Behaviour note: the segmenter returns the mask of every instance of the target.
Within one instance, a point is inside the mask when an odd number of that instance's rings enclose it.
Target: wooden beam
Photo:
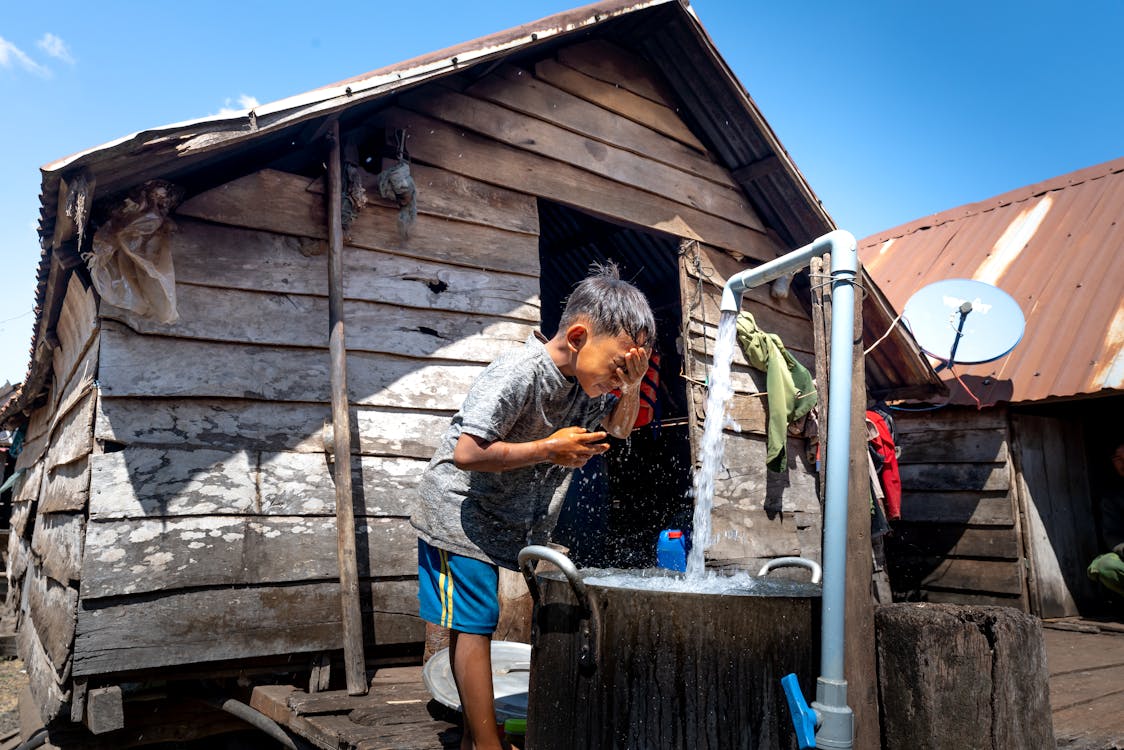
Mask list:
[[[163,401],[159,413],[153,414],[150,401],[144,398],[106,399],[98,401],[95,438],[141,447],[175,444],[183,448],[290,451],[320,455],[322,448],[320,430],[330,415],[330,405],[298,402],[274,403],[240,399],[188,399]],[[448,425],[455,408],[435,413],[406,409],[386,409],[352,405],[355,421],[352,453],[430,460],[437,446],[437,439]],[[78,488],[84,493],[89,489],[88,476]],[[79,483],[79,467],[75,467],[75,481]],[[74,508],[52,507],[57,510]]]
[[[533,196],[508,190],[444,170],[416,163],[410,163],[410,171],[418,188],[417,207],[418,215],[427,215],[537,236],[539,232],[537,205]],[[364,168],[360,174],[370,204],[379,205],[397,212],[397,204],[380,196],[378,189],[378,173]],[[323,181],[317,180],[306,187],[309,193],[324,193]],[[383,158],[383,169],[394,165],[394,161]]]
[[[465,236],[457,225],[442,221],[440,231],[460,242],[459,259],[464,262],[464,248],[475,242],[500,246],[504,252],[537,256],[524,272],[474,269],[397,252],[400,248],[387,251],[359,249],[353,238],[345,260],[345,298],[410,307],[499,315],[537,323],[540,319],[537,241],[510,243],[511,234],[503,231],[484,231]],[[172,239],[178,284],[327,297],[327,281],[322,271],[323,258],[301,254],[301,238],[207,223],[177,216],[179,229]],[[419,214],[418,222],[424,222],[425,214]]]
[[[900,432],[897,444],[903,448],[899,462],[903,464],[936,463],[1005,463],[1008,458],[1007,431],[1003,429],[983,429],[968,428],[963,430],[950,430],[942,432],[938,440],[930,432]]]
[[[103,319],[120,321],[137,333],[148,333],[194,339],[279,346],[327,347],[328,341],[324,320],[328,315],[328,299],[294,294],[276,294],[183,284],[177,285],[177,305],[182,317],[174,324],[163,324],[127,310],[102,304]],[[347,351],[379,352],[408,357],[434,358],[489,364],[499,351],[520,346],[536,326],[537,320],[510,321],[506,316],[470,315],[433,307],[418,308],[348,299]]]
[[[93,676],[180,665],[198,665],[204,670],[209,662],[307,654],[340,649],[341,636],[339,583],[332,579],[294,584],[223,587],[162,592],[79,603],[72,672],[74,676]],[[364,603],[364,617],[373,622],[380,648],[402,643],[420,646],[424,639],[424,625],[417,615],[416,580],[362,581],[360,587]],[[33,648],[42,651],[33,628],[21,628],[16,635],[34,642]],[[44,682],[54,687],[55,679],[48,674]],[[304,657],[292,663],[308,664]],[[31,653],[21,646],[21,654]],[[38,662],[46,664],[45,655]]]
[[[1017,561],[928,558],[935,566],[921,581],[922,589],[935,588],[947,590],[965,590],[1016,597],[1022,595],[1021,563]]]
[[[349,246],[383,251],[425,260],[538,277],[538,235],[522,231],[516,231],[420,212],[406,239],[401,236],[397,227],[397,210],[373,199],[349,227],[346,240]],[[216,223],[295,236],[299,245],[307,246],[310,241],[326,239],[324,205],[318,180],[310,180],[306,177],[265,169],[230,182],[194,197],[179,207],[176,216],[189,216]],[[229,240],[220,245],[207,247],[202,259],[210,273],[220,273],[221,264],[211,260],[210,251],[221,252]],[[233,265],[234,277],[244,276],[245,257],[241,248],[235,245],[239,252]],[[483,173],[494,172],[500,167],[495,162],[481,165]],[[177,253],[177,279],[180,258]],[[262,195],[270,198],[263,204]]]
[[[513,190],[532,194],[578,208],[599,217],[649,228],[679,237],[699,240],[763,260],[775,258],[775,249],[764,233],[666,198],[550,158],[508,145],[423,115],[389,107],[378,115],[379,120],[388,127],[402,127],[408,129],[410,153],[414,159]]]
[[[300,516],[275,517],[203,516],[191,517],[92,522],[87,537],[82,586],[82,601],[118,596],[136,596],[145,593],[180,589],[268,583],[287,584],[330,579],[337,573],[336,549],[332,541],[335,523],[332,517]],[[359,574],[366,578],[376,567],[380,576],[406,579],[416,574],[416,535],[405,518],[365,518],[356,523],[363,556],[357,561]],[[143,538],[161,551],[161,562],[146,561],[143,544],[128,544],[128,538]],[[69,589],[53,585],[49,591],[58,602]],[[73,636],[73,620],[69,617],[69,634]]]
[[[83,678],[76,678],[73,682],[71,700],[70,719],[72,723],[78,724],[83,722],[85,715],[87,692],[87,679]]]
[[[846,641],[844,663],[844,672],[848,685],[848,702],[854,713],[854,750],[879,750],[880,740],[878,690],[872,586],[873,563],[871,543],[870,484],[865,416],[867,398],[862,336],[862,294],[855,294],[851,407],[851,440],[849,466],[845,616]]]
[[[822,258],[811,258],[809,270],[810,277],[813,281],[811,287],[815,366],[815,380],[819,397],[819,413],[824,415],[828,414],[828,371],[829,351],[827,331],[830,327],[830,311],[829,302],[830,288],[815,281],[822,276],[828,254]],[[827,436],[827,427],[826,418],[819,421],[817,441],[817,466],[816,471],[819,481],[818,499],[822,509],[825,499],[826,477],[826,461],[822,459]]]
[[[557,57],[560,62],[593,78],[623,89],[656,103],[672,109],[676,106],[675,96],[657,70],[640,57],[632,54],[604,39],[593,39],[564,47],[559,50]]]
[[[731,174],[736,181],[741,184],[758,180],[781,169],[781,164],[779,159],[776,154],[771,154],[746,165],[732,170]]]
[[[69,173],[60,179],[54,231],[51,245],[53,250],[58,250],[64,242],[76,239],[79,246],[83,241],[93,201],[96,183],[96,178],[88,168],[82,168],[75,172]]]
[[[700,177],[693,171],[685,171],[644,157],[610,144],[583,136],[533,116],[528,116],[481,99],[447,90],[428,90],[424,92],[403,94],[400,100],[402,105],[412,110],[470,130],[516,149],[524,150],[640,190],[658,197],[669,198],[676,203],[738,224],[755,231],[764,232],[764,226],[743,193],[735,188],[722,186]]]
[[[352,695],[365,695],[368,689],[366,675],[359,594],[351,467],[351,434],[346,374],[347,370],[343,298],[342,166],[338,122],[333,122],[328,139],[330,146],[327,192],[329,263],[329,308],[332,415],[334,438],[336,448],[335,467],[337,534],[345,670],[348,692]]]
[[[896,542],[921,554],[949,557],[995,558],[1018,560],[1022,552],[1016,525],[1005,528],[966,528],[958,524],[929,524],[921,525],[899,521],[895,526]]]
[[[962,524],[974,526],[1010,526],[1016,522],[1015,506],[1015,494],[1011,492],[958,491],[940,492],[915,491],[911,489],[908,502],[902,504],[903,522]]]
[[[601,81],[578,70],[555,60],[543,60],[535,65],[535,74],[537,78],[570,93],[675,139],[701,153],[706,153],[706,147],[690,130],[674,110],[611,83]]]
[[[102,353],[99,368],[100,396],[137,397],[166,397],[171,392],[182,398],[193,397],[238,398],[267,401],[330,402],[329,362],[324,349],[227,344],[156,336],[135,336],[113,322],[106,321],[102,337]],[[353,402],[406,409],[441,410],[456,411],[460,404],[457,394],[465,394],[484,365],[469,363],[447,364],[438,360],[418,360],[399,356],[350,352],[348,384]],[[199,368],[198,362],[222,363],[222,379],[215,378],[216,368]],[[21,462],[31,446],[29,441],[20,457]],[[16,467],[31,466],[31,455],[26,463]]]
[[[580,134],[642,155],[646,158],[693,172],[726,188],[739,188],[726,169],[699,152],[653,129],[536,78],[529,72],[513,66],[506,66],[495,75],[484,78],[465,89],[465,93],[482,98],[559,125]]]
[[[1012,485],[1010,470],[1006,462],[1001,463],[971,463],[961,464],[943,463],[905,464],[899,467],[903,486],[914,492],[926,490],[941,491],[972,491],[979,492],[1008,491]]]
[[[325,692],[330,688],[331,656],[330,652],[323,652],[313,656],[311,663],[308,693],[312,693]]]

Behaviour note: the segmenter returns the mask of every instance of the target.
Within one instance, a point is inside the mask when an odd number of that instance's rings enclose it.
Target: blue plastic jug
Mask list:
[[[687,567],[687,540],[684,532],[676,529],[666,529],[660,532],[657,544],[657,566],[666,569],[684,572]]]

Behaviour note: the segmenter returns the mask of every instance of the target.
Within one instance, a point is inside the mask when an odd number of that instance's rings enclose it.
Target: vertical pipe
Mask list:
[[[852,238],[849,243],[834,247],[831,254],[832,306],[830,349],[830,375],[828,397],[828,425],[830,438],[826,448],[826,493],[824,519],[821,675],[817,682],[817,696],[813,706],[822,716],[822,724],[816,734],[817,748],[851,748],[853,740],[853,716],[846,699],[847,685],[844,675],[844,656],[847,508],[851,438],[852,380],[855,293],[853,284],[857,275],[857,244]]]
[[[828,423],[832,433],[826,448],[826,479],[824,560],[825,576],[823,607],[825,634],[842,633],[844,585],[836,585],[845,581],[845,550],[846,508],[850,434],[849,426],[852,396],[850,377],[841,377],[844,370],[850,371],[853,324],[854,291],[852,286],[839,280],[846,272],[839,267],[845,254],[832,253],[832,289],[833,311],[830,347],[831,377],[829,383],[829,404]],[[825,638],[821,651],[821,673],[831,679],[842,679],[843,672],[842,638]]]
[[[341,616],[344,645],[344,658],[347,688],[349,695],[364,695],[368,692],[359,593],[351,467],[351,452],[349,404],[346,376],[346,353],[343,302],[342,164],[338,120],[332,123],[328,137],[330,148],[327,171],[329,290],[329,340],[334,451],[334,478],[336,491],[337,547],[340,574]]]

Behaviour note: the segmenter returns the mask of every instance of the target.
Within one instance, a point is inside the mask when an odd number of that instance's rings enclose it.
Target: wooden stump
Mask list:
[[[1049,692],[1045,647],[1038,619],[1011,608],[928,604],[896,604],[880,607],[876,612],[877,655],[883,723],[883,750],[918,750],[956,747],[983,750],[1054,748]]]
[[[493,639],[529,643],[530,639],[533,609],[533,601],[522,574],[518,572],[499,568],[499,585],[500,619]]]

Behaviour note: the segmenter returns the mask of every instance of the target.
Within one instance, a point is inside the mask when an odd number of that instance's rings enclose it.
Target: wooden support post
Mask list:
[[[330,687],[331,654],[325,652],[314,655],[311,661],[309,686],[307,692],[311,694],[328,691]]]
[[[72,689],[70,718],[72,723],[80,723],[84,722],[87,695],[87,680],[84,678],[75,678]]]
[[[867,397],[862,334],[863,326],[862,308],[863,290],[857,286],[855,293],[851,428],[851,445],[849,467],[845,617],[846,642],[844,660],[844,672],[848,685],[848,702],[854,714],[854,750],[879,750],[880,739],[872,583],[873,567],[871,540],[870,486],[865,416]],[[855,280],[862,279],[861,265]]]
[[[329,305],[332,415],[335,456],[334,467],[342,623],[344,646],[344,662],[348,694],[364,695],[368,692],[360,605],[352,486],[349,400],[346,375],[346,353],[343,305],[343,278],[342,171],[339,123],[334,121],[328,135],[330,146],[327,193],[328,209]]]
[[[821,512],[825,503],[826,477],[826,463],[824,451],[826,446],[828,403],[829,396],[828,379],[830,348],[828,342],[830,338],[830,288],[826,280],[827,269],[830,265],[830,254],[826,254],[821,258],[811,258],[809,272],[811,289],[815,363],[815,377],[818,395],[818,410],[821,417],[818,424],[817,451],[818,498]]]

